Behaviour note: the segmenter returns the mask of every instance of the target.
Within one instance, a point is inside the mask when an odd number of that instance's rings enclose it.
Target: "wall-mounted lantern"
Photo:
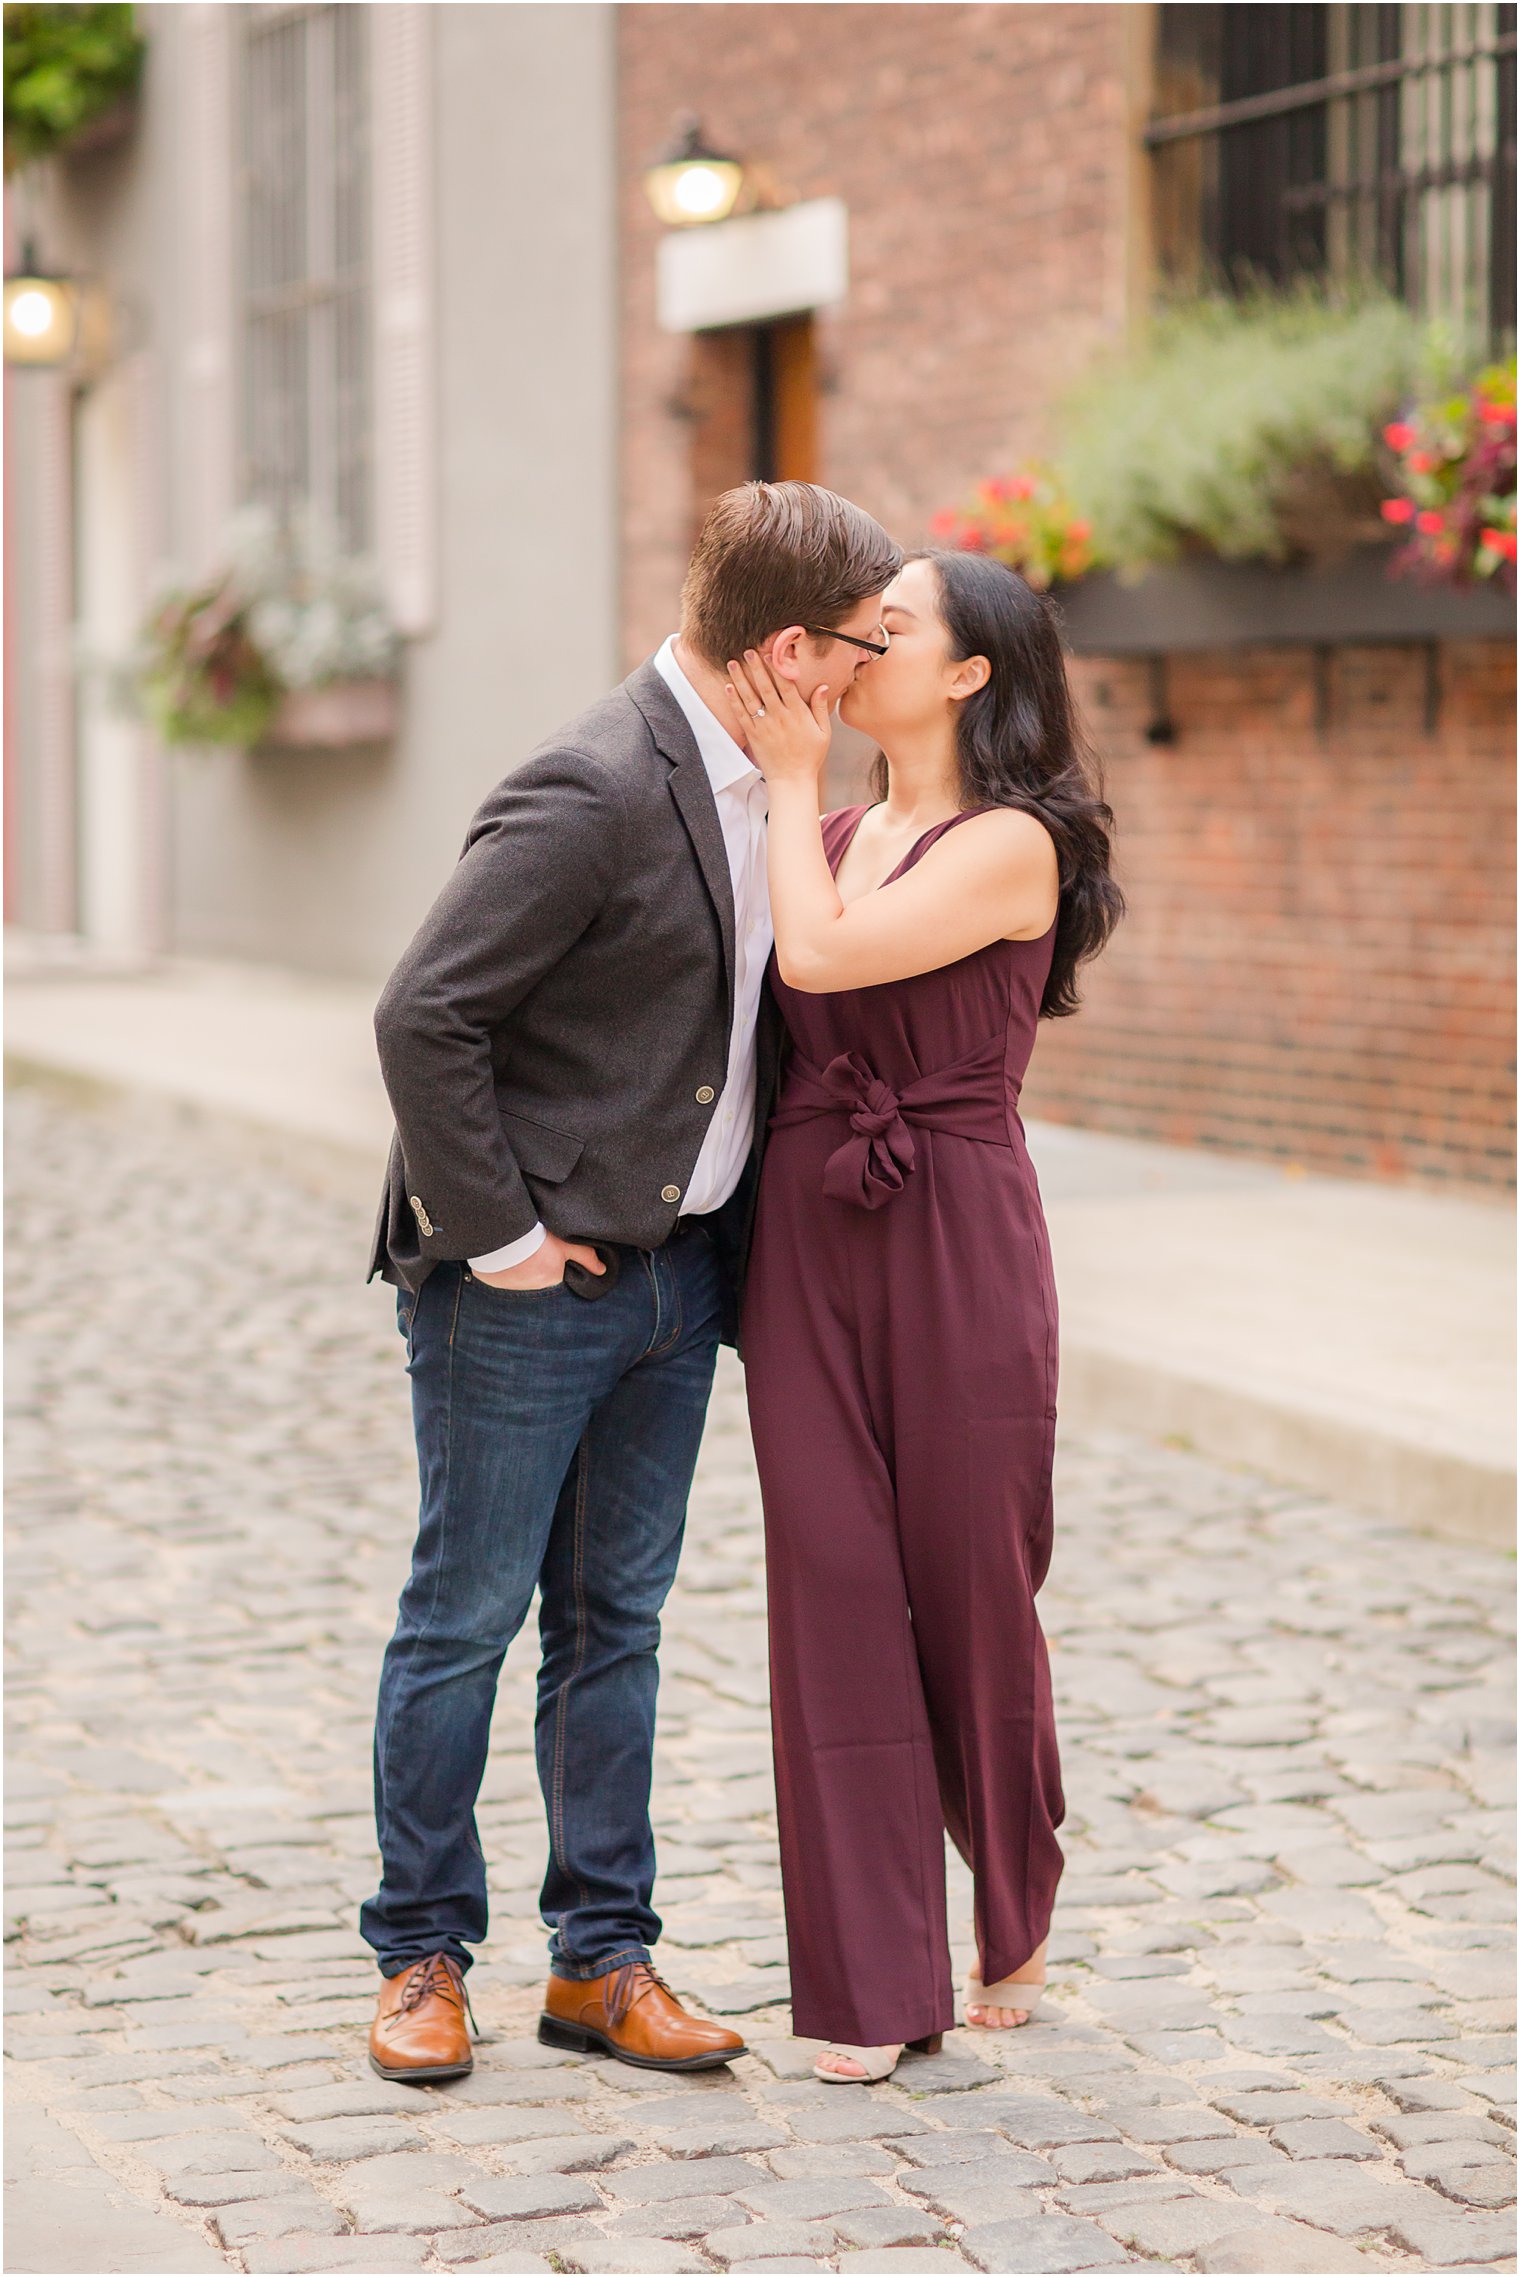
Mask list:
[[[56,366],[69,361],[80,335],[80,301],[75,285],[63,276],[47,273],[36,260],[35,249],[29,242],[24,249],[20,269],[5,278],[3,292],[4,359],[7,363],[36,366]]]
[[[746,179],[742,161],[706,146],[697,118],[689,116],[683,120],[669,149],[644,174],[646,194],[658,218],[669,227],[689,227],[726,220],[734,212]]]

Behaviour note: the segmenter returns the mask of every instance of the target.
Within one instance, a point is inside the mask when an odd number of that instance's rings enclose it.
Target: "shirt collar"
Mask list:
[[[709,708],[680,667],[674,656],[674,636],[669,636],[653,659],[654,666],[670,689],[693,732],[705,770],[715,793],[735,785],[747,791],[753,784],[764,780],[759,770]]]

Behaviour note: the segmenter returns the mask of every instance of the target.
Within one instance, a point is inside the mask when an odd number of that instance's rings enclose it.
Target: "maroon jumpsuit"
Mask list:
[[[986,1983],[1018,1970],[1047,1934],[1062,1859],[1054,1831],[1064,1815],[1047,1657],[1034,1601],[1049,1564],[1057,1354],[1056,1302],[1042,1206],[1016,1106],[1053,950],[1054,927],[1038,940],[997,942],[943,969],[865,989],[803,995],[770,974],[792,1045],[765,1157],[742,1327],[751,1417],[765,1511],[776,1782],[796,2033],[860,2045],[910,2040],[954,2024],[942,1838],[946,1828],[976,1878],[976,1939]],[[825,852],[836,869],[865,807],[824,818]],[[924,833],[892,875],[899,876],[964,815]]]

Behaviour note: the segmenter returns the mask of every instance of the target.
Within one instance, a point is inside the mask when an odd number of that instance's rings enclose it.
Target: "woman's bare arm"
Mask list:
[[[844,904],[826,862],[815,798],[791,784],[772,786],[770,809],[769,868],[778,964],[783,981],[807,994],[874,986],[940,968],[1003,938],[1043,934],[1054,916],[1058,883],[1054,844],[1035,817],[1015,809],[995,809],[967,820],[948,833],[901,878]]]
[[[828,993],[900,980],[956,961],[1001,938],[1042,935],[1055,916],[1059,885],[1057,856],[1050,834],[1034,816],[1015,808],[996,808],[959,824],[901,878],[846,904],[838,892],[823,846],[817,789],[829,742],[828,691],[822,688],[807,705],[790,682],[778,681],[754,654],[731,665],[735,719],[767,781],[769,796],[769,881],[779,969],[783,980],[804,993]]]

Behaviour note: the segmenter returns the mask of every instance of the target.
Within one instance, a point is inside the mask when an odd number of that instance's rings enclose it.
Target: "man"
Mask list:
[[[382,2076],[421,2083],[472,2069],[464,1975],[487,1924],[485,1869],[474,1818],[500,1662],[541,1590],[537,1757],[550,1837],[542,1910],[553,1934],[541,2039],[659,2069],[702,2069],[744,2052],[740,2035],[685,2012],[650,1966],[654,1853],[649,1811],[660,1611],[673,1579],[719,1339],[732,1341],[776,1050],[761,983],[772,940],[766,891],[764,781],[725,724],[725,663],[755,647],[807,698],[822,682],[838,694],[879,637],[880,599],[902,556],[878,524],[848,502],[805,483],[752,484],[720,497],[703,528],[683,588],[681,635],[499,783],[474,818],[461,860],[386,987],[375,1016],[381,1063],[397,1126],[371,1268],[398,1285],[422,1484],[418,1540],[381,1679],[374,1762],[382,1886],[360,1917],[385,1977],[369,2048]]]

